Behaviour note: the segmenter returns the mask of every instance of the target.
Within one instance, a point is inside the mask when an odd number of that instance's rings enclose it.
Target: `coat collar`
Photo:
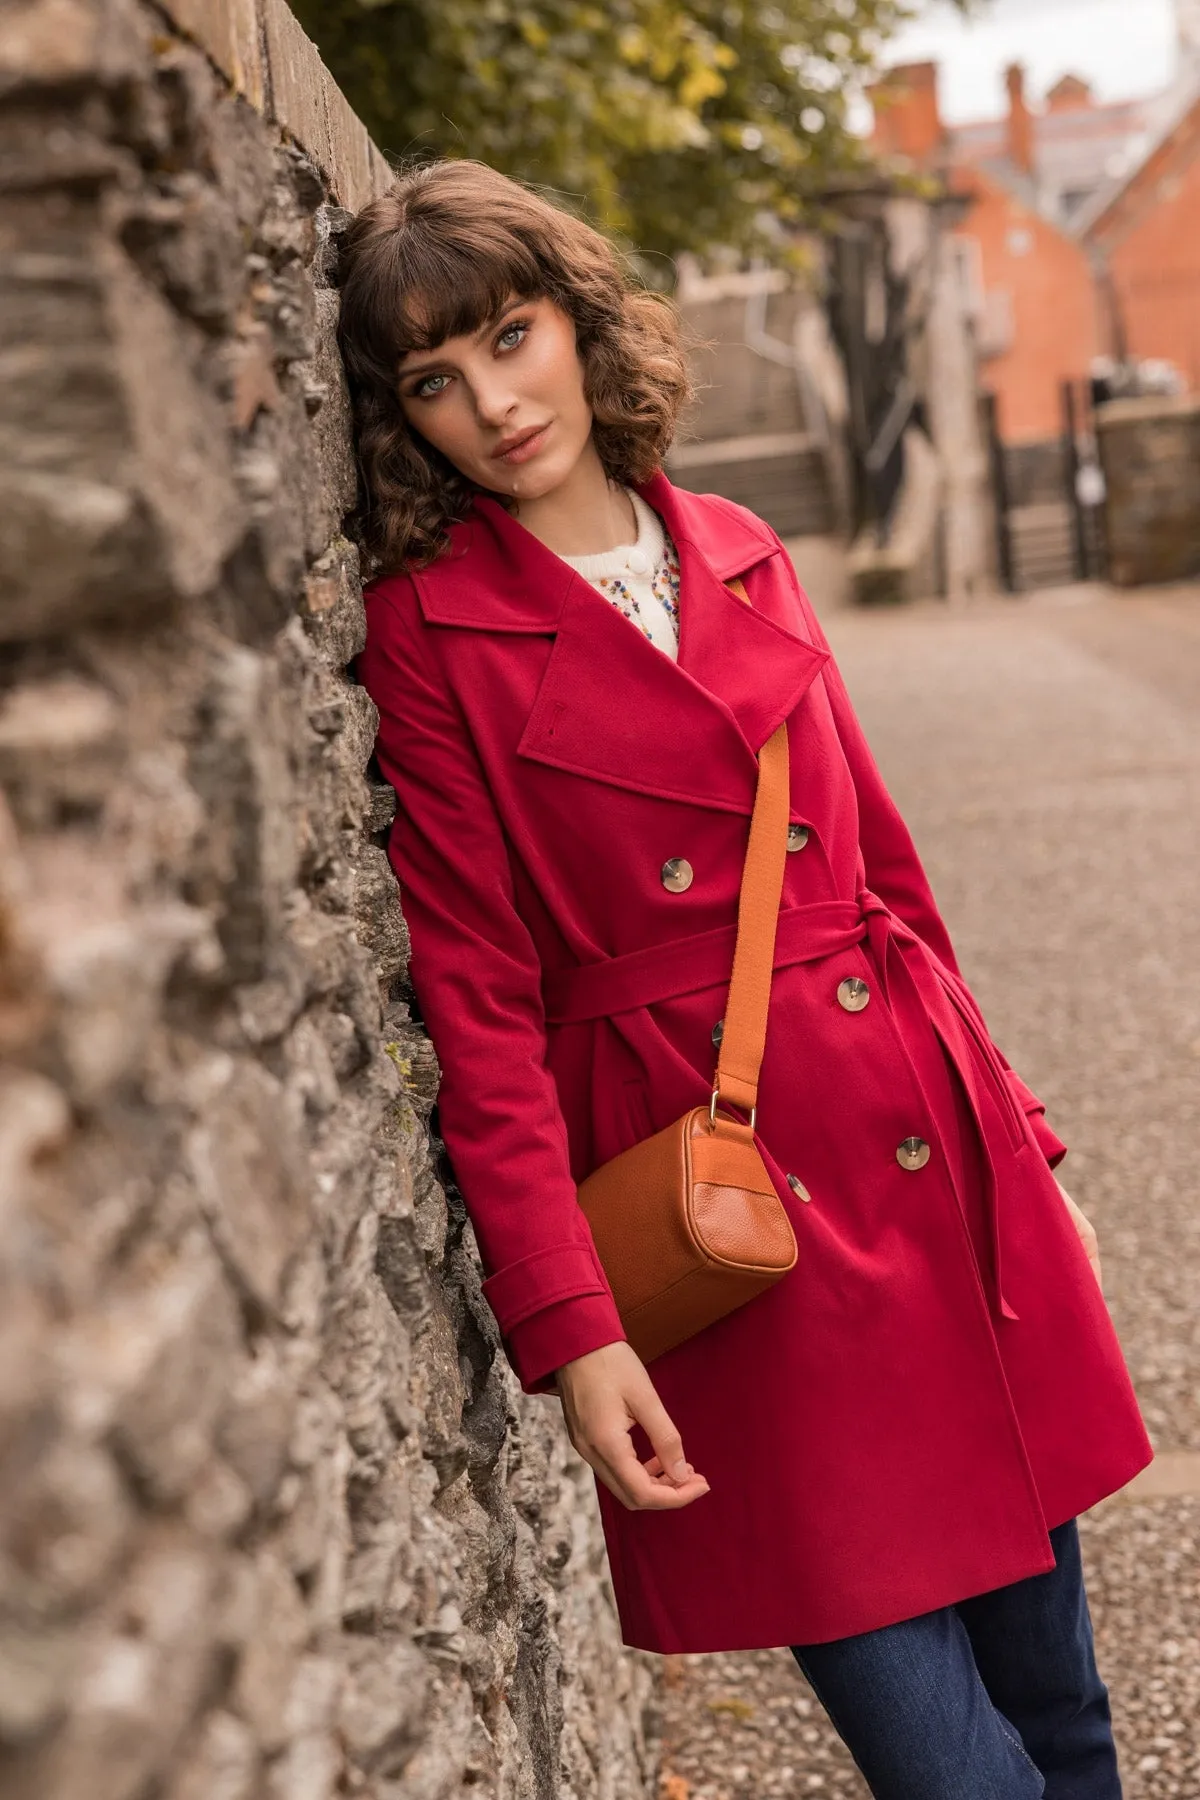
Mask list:
[[[498,501],[480,494],[467,518],[452,529],[449,553],[413,577],[423,614],[429,623],[492,633],[554,634],[555,644],[518,748],[526,756],[631,788],[742,811],[752,805],[758,748],[800,700],[830,655],[740,600],[726,584],[779,554],[778,542],[762,521],[716,497],[691,494],[657,473],[637,491],[659,512],[680,553],[680,652],[676,662],[643,637],[594,587],[517,522]],[[715,753],[698,760],[663,753],[663,746],[697,742],[700,719],[707,716]]]
[[[572,583],[589,584],[528,531],[495,498],[478,493],[466,519],[452,527],[450,549],[433,564],[413,575],[424,614],[430,622],[489,630],[544,633],[556,629]],[[777,553],[777,543],[765,524],[742,510],[674,486],[664,474],[656,473],[636,490],[661,515],[683,558],[686,544],[711,574],[724,583]]]

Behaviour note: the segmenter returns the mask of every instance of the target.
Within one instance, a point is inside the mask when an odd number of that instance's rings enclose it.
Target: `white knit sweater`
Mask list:
[[[603,594],[666,655],[678,659],[679,567],[677,552],[658,514],[632,489],[627,489],[639,522],[636,542],[594,555],[562,557]]]

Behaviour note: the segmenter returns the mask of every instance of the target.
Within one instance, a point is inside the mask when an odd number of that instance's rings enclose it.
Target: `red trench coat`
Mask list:
[[[664,518],[681,554],[681,642],[676,664],[490,497],[480,497],[438,563],[373,585],[359,675],[380,709],[378,760],[399,799],[389,850],[411,934],[411,979],[440,1061],[439,1122],[483,1256],[486,1295],[525,1391],[552,1392],[555,1367],[623,1334],[574,1189],[591,1168],[709,1097],[760,745],[788,720],[795,851],[788,855],[758,1114],[759,1144],[799,1239],[798,1263],[778,1285],[652,1364],[652,1377],[711,1493],[679,1512],[629,1511],[597,1484],[624,1641],[663,1653],[817,1642],[882,1626],[1053,1567],[1047,1531],[1125,1484],[1152,1456],[1111,1320],[1050,1171],[1065,1151],[1038,1101],[998,1051],[964,982],[913,844],[871,756],[822,632],[775,533],[737,504],[680,490],[659,474],[639,490]],[[686,856],[695,878],[682,894],[663,886],[662,864]],[[869,1004],[851,1012],[837,998],[846,976],[868,983]],[[930,1146],[922,1167],[903,1167],[897,1147],[914,1136]],[[751,608],[723,584],[742,576]]]

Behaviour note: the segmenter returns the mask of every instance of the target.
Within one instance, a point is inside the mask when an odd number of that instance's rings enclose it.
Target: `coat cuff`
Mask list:
[[[483,1281],[482,1290],[502,1332],[506,1334],[532,1314],[560,1300],[592,1294],[608,1294],[610,1290],[596,1257],[589,1246],[575,1241],[540,1249],[497,1270]]]
[[[594,1251],[585,1244],[566,1243],[539,1250],[496,1271],[482,1283],[482,1292],[496,1318],[511,1363],[525,1392],[555,1392],[553,1373],[562,1364],[610,1342],[626,1338],[611,1291]]]
[[[612,1342],[625,1341],[626,1335],[610,1294],[595,1294],[561,1300],[533,1314],[504,1336],[505,1350],[524,1392],[532,1394],[557,1393],[554,1372],[564,1364]]]
[[[1036,1141],[1051,1168],[1055,1169],[1067,1154],[1067,1146],[1046,1121],[1044,1104],[1012,1068],[1008,1068],[1007,1073],[1019,1103],[1026,1116]]]
[[[1046,1122],[1044,1110],[1040,1108],[1025,1113],[1036,1140],[1051,1169],[1055,1169],[1067,1154],[1067,1146]]]

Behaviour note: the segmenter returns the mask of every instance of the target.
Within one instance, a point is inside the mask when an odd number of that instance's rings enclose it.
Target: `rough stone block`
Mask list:
[[[303,619],[310,636],[330,665],[337,667],[349,663],[365,646],[365,613],[363,608],[357,548],[347,539],[338,536],[311,566],[305,579]]]
[[[45,1432],[45,1419],[30,1418],[24,1431],[11,1435],[6,1463],[6,1509],[0,1532],[0,1548],[6,1572],[5,1605],[10,1623],[56,1626],[79,1615],[80,1610],[103,1596],[133,1538],[136,1515],[111,1457],[94,1441],[61,1439],[47,1450],[38,1442]]]
[[[303,1576],[310,1599],[310,1613],[316,1632],[327,1635],[339,1629],[344,1608],[345,1574],[350,1548],[347,1484],[352,1462],[349,1445],[336,1433],[321,1458],[306,1468],[292,1471],[281,1489],[277,1504],[283,1520],[278,1546],[287,1565],[298,1578]]]
[[[257,981],[264,974],[271,942],[281,933],[287,897],[295,879],[295,845],[289,828],[292,787],[286,751],[287,735],[277,681],[268,661],[251,651],[232,647],[215,663],[199,708],[189,770],[190,780],[209,810],[210,828],[204,843],[204,864],[192,874],[203,902],[219,908],[218,931],[232,980]]]
[[[74,617],[140,614],[153,602],[205,590],[244,526],[228,474],[223,414],[195,368],[198,347],[166,301],[143,278],[115,243],[96,236],[96,215],[75,204],[68,215],[79,231],[66,257],[58,249],[61,228],[53,208],[19,215],[25,241],[16,273],[17,314],[4,329],[20,344],[25,313],[40,307],[31,345],[14,363],[6,397],[7,429],[20,435],[21,457],[6,470],[0,565],[5,598],[0,613],[0,638],[43,637]]]
[[[267,202],[255,240],[255,252],[266,261],[252,264],[258,273],[266,269],[279,273],[292,262],[311,269],[319,248],[320,239],[316,210],[326,191],[323,176],[311,152],[288,138],[277,146],[274,158],[274,171]]]
[[[242,1653],[234,1682],[232,1698],[237,1713],[250,1724],[259,1743],[269,1753],[280,1751],[288,1741],[288,1724],[285,1713],[310,1632],[308,1618],[299,1589],[289,1571],[273,1557],[263,1553],[255,1563],[255,1627]]]
[[[191,340],[167,304],[126,257],[110,246],[99,255],[106,278],[106,299],[113,349],[127,398],[130,444],[139,496],[156,523],[164,572],[174,591],[184,596],[202,594],[209,588],[243,528],[242,512],[229,476],[225,422],[220,408],[199,377],[196,360],[200,346]]]
[[[71,1128],[70,1108],[63,1091],[38,1073],[9,1069],[0,1071],[0,1219],[12,1225],[37,1166],[65,1144]]]
[[[94,683],[67,675],[26,683],[0,698],[0,777],[19,824],[37,830],[55,822],[65,808],[100,807],[111,790],[124,759],[125,747],[117,704],[111,695]]]
[[[330,1342],[322,1369],[342,1403],[344,1426],[352,1451],[359,1457],[386,1459],[394,1437],[395,1411],[388,1398],[406,1394],[410,1377],[411,1349],[407,1334],[375,1280],[366,1279],[356,1300],[347,1289],[333,1313],[330,1325]]]
[[[231,206],[208,181],[193,173],[175,176],[168,191],[138,196],[126,204],[120,242],[143,276],[162,292],[180,312],[214,334],[233,328],[244,283],[237,218]]]
[[[37,1743],[66,1717],[85,1650],[75,1626],[0,1621],[0,1742],[15,1756],[18,1770],[27,1755],[35,1756]]]
[[[117,1592],[104,1622],[84,1643],[70,1718],[59,1735],[31,1750],[17,1790],[53,1800],[71,1800],[84,1793],[92,1800],[124,1800],[149,1786],[166,1766],[199,1708],[216,1669],[216,1647],[209,1627],[217,1597],[216,1571],[200,1552],[157,1532]]]
[[[241,1329],[237,1308],[215,1255],[196,1229],[166,1268],[160,1255],[143,1255],[111,1290],[102,1309],[80,1319],[64,1337],[57,1362],[71,1399],[71,1415],[82,1428],[109,1433],[125,1465],[157,1499],[167,1501],[184,1497],[210,1457],[213,1432],[229,1383],[241,1363]]]
[[[319,405],[310,411],[309,437],[321,475],[320,508],[313,519],[313,530],[322,532],[322,545],[339,534],[341,520],[357,503],[358,473],[351,446],[349,394],[336,343],[338,296],[332,289],[318,286],[314,291],[315,313],[315,341],[312,362],[296,369],[307,393],[319,396]]]
[[[30,875],[19,848],[15,823],[0,793],[0,1057],[24,1054],[41,1036],[48,1019],[48,1003],[27,922],[31,895]],[[4,1199],[0,1191],[0,1220],[4,1210]]]
[[[164,984],[178,957],[205,935],[206,921],[196,910],[178,903],[140,909],[130,907],[122,894],[113,891],[113,864],[105,864],[93,851],[85,853],[72,833],[39,843],[29,859],[37,905],[26,915],[26,934],[54,1011],[52,1041],[55,1073],[74,1100],[91,1106],[143,1073],[158,1020]]]
[[[148,520],[132,495],[113,484],[65,473],[52,475],[28,469],[0,471],[0,642],[30,637],[91,612],[105,614],[116,605],[116,570],[128,564],[136,568],[149,546]],[[142,601],[147,585],[136,578],[127,585],[122,599]],[[89,573],[95,584],[88,589]]]
[[[283,1752],[271,1766],[267,1781],[268,1800],[329,1800],[338,1784],[338,1777],[344,1766],[342,1749],[334,1731],[337,1703],[342,1680],[341,1667],[327,1658],[307,1657],[299,1665],[285,1711],[288,1742]]]
[[[348,1639],[346,1650],[346,1680],[341,1699],[339,1721],[354,1763],[365,1772],[374,1773],[403,1763],[404,1753],[418,1742],[432,1673],[429,1657],[405,1638]]]
[[[205,135],[204,160],[213,172],[217,187],[232,211],[244,243],[254,241],[271,196],[277,153],[251,106],[238,97],[216,97],[203,120]],[[239,257],[240,272],[243,280],[251,273]],[[253,0],[246,0],[245,9],[248,16],[253,10]]]
[[[296,1127],[281,1086],[255,1063],[229,1063],[227,1073],[205,1107],[205,1118],[190,1131],[186,1145],[187,1164],[219,1250],[247,1294],[271,1314],[279,1312],[288,1265],[311,1235],[312,1211]]]
[[[367,832],[372,835],[386,832],[396,815],[396,795],[391,786],[385,782],[368,781],[368,812],[364,822]]]
[[[409,953],[408,931],[400,907],[396,882],[384,852],[373,845],[365,844],[359,847],[353,876],[354,888],[354,914],[359,941],[371,952],[383,980],[391,980],[407,968]]]
[[[263,1336],[228,1384],[215,1432],[215,1442],[221,1454],[241,1478],[257,1503],[264,1505],[276,1495],[288,1465],[289,1451],[299,1401],[294,1373],[279,1344]]]
[[[143,72],[147,63],[148,19],[130,0],[20,0],[0,14],[0,95],[12,95],[40,88],[52,91],[89,79],[105,87],[130,80]]]
[[[430,1696],[430,1726],[421,1745],[409,1756],[400,1750],[394,1763],[388,1762],[381,1772],[384,1777],[402,1777],[402,1783],[382,1789],[388,1800],[431,1800],[447,1800],[461,1792],[471,1759],[474,1713],[471,1690],[465,1682],[446,1675],[434,1682]]]
[[[259,1765],[258,1751],[253,1734],[247,1725],[227,1711],[218,1709],[205,1718],[187,1750],[167,1792],[166,1800],[253,1800]]]

